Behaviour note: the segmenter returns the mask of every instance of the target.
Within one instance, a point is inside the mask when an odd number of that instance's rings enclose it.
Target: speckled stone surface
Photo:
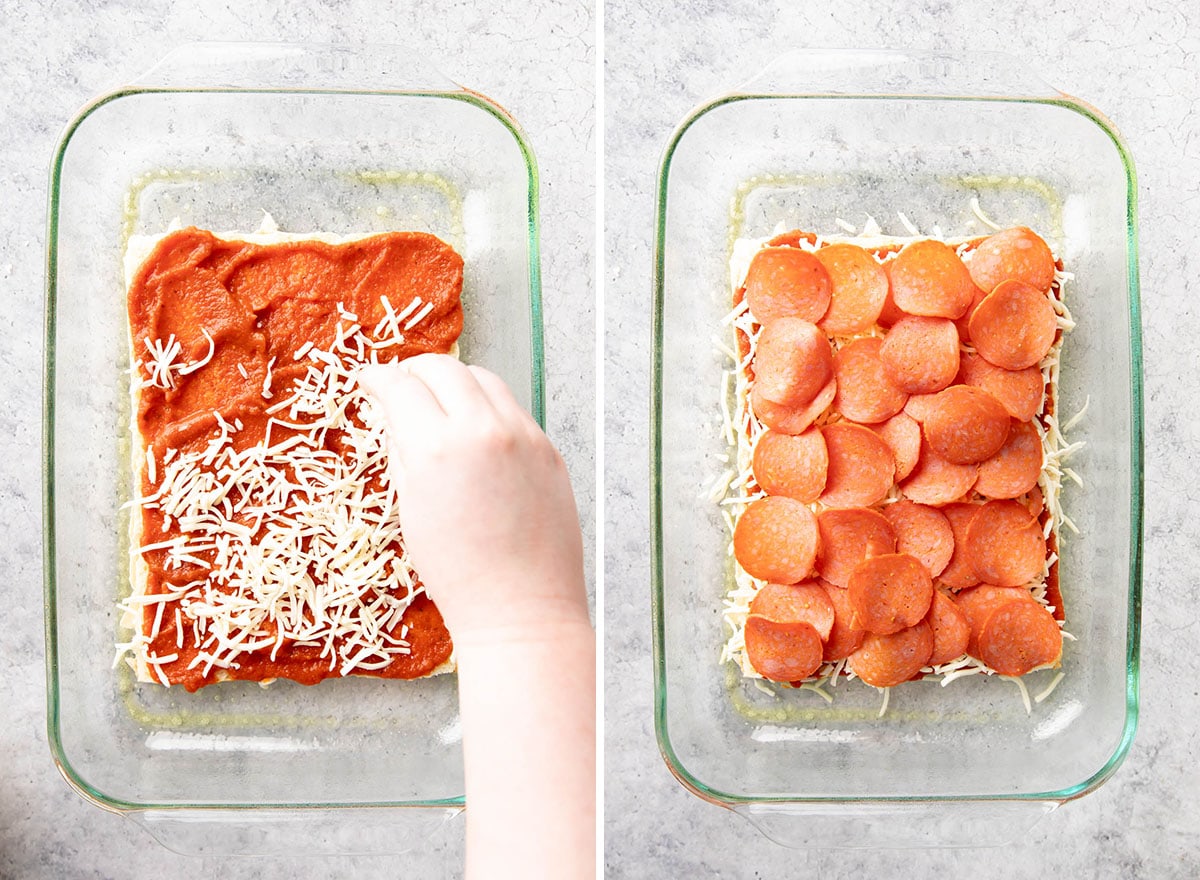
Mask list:
[[[1020,0],[1004,4],[922,2],[837,3],[685,2],[670,4],[613,1],[605,10],[605,106],[606,496],[605,524],[606,637],[606,865],[612,878],[675,877],[1031,877],[1036,876],[1184,878],[1200,872],[1200,784],[1196,640],[1198,585],[1190,570],[1200,532],[1196,517],[1197,408],[1200,390],[1193,371],[1200,349],[1194,326],[1200,264],[1194,242],[1200,219],[1199,11],[1182,3],[1150,2],[1132,10],[1118,4]],[[647,470],[654,192],[658,159],[675,125],[697,104],[739,84],[784,50],[801,47],[894,47],[961,52],[1004,48],[1024,59],[1047,82],[1100,108],[1124,135],[1139,173],[1141,273],[1145,336],[1146,511],[1141,723],[1132,751],[1113,779],[1096,792],[1049,814],[1023,842],[998,850],[843,851],[785,849],[766,840],[739,817],[692,796],[671,777],[657,751],[653,730]]]
[[[588,547],[594,546],[594,200],[594,17],[588,4],[562,0],[537,3],[534,8],[465,2],[389,4],[360,0],[279,4],[232,2],[109,2],[97,0],[48,4],[0,0],[0,80],[6,85],[0,97],[0,297],[5,302],[0,360],[0,510],[3,628],[0,638],[0,755],[0,878],[247,877],[449,877],[461,874],[463,822],[454,819],[407,856],[340,859],[198,859],[176,855],[162,848],[131,822],[86,803],[65,784],[52,763],[45,732],[40,461],[42,340],[47,176],[53,150],[63,127],[85,100],[134,79],[179,44],[202,39],[328,42],[349,45],[369,42],[408,45],[460,82],[499,101],[520,121],[535,151],[541,175],[542,265],[545,309],[548,429],[571,469]]]

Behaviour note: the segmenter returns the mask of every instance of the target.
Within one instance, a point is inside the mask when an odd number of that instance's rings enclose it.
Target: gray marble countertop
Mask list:
[[[0,0],[0,79],[6,86],[0,98],[0,294],[6,304],[4,341],[0,351],[0,527],[4,576],[0,586],[5,623],[0,641],[0,719],[0,878],[103,878],[205,876],[272,878],[351,876],[451,877],[462,872],[462,818],[447,823],[429,841],[406,856],[324,860],[196,859],[167,852],[131,822],[86,803],[58,775],[47,749],[43,636],[40,452],[45,236],[48,170],[62,128],[89,98],[133,80],[179,44],[203,40],[405,44],[460,82],[495,99],[521,122],[538,160],[541,179],[543,297],[545,308],[548,432],[562,450],[573,478],[588,548],[594,546],[595,518],[594,174],[594,17],[588,4],[563,0],[537,3],[536,10],[474,3],[388,4],[369,1],[276,3],[85,0],[47,4]]]
[[[1139,6],[1024,0],[1003,4],[921,2],[835,3],[688,2],[666,3],[608,2],[605,14],[605,132],[606,470],[605,550],[606,616],[606,861],[609,877],[858,877],[869,876],[1183,878],[1200,872],[1198,735],[1200,662],[1195,651],[1199,584],[1188,568],[1200,535],[1195,508],[1199,386],[1192,369],[1200,360],[1200,338],[1193,330],[1200,264],[1194,242],[1200,223],[1200,64],[1200,12],[1188,4],[1153,2]],[[1001,48],[1025,60],[1045,81],[1096,106],[1114,122],[1132,152],[1139,179],[1140,260],[1145,339],[1146,509],[1141,721],[1132,751],[1113,779],[1095,792],[1046,816],[1025,841],[1001,850],[834,851],[784,849],[763,838],[738,816],[695,798],[671,777],[657,751],[653,733],[647,481],[651,266],[656,168],[674,126],[697,104],[734,87],[787,49],[806,47],[888,47],[961,52]]]

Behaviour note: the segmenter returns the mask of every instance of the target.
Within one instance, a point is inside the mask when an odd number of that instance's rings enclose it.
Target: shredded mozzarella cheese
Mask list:
[[[161,666],[179,658],[152,654],[147,647],[159,634],[166,603],[175,602],[176,647],[183,649],[185,634],[199,650],[189,667],[236,669],[244,655],[271,647],[274,654],[285,641],[322,646],[322,657],[343,676],[359,670],[380,670],[412,649],[401,617],[423,588],[404,548],[398,526],[397,497],[386,472],[386,446],[381,419],[355,377],[361,363],[379,363],[374,340],[365,337],[354,315],[339,308],[341,319],[334,343],[325,351],[306,343],[293,355],[313,362],[305,376],[295,381],[288,398],[270,409],[287,417],[271,415],[263,441],[241,449],[235,441],[242,426],[214,413],[216,430],[204,449],[169,452],[158,463],[148,447],[144,474],[155,491],[134,501],[139,509],[159,511],[181,534],[136,548],[141,553],[164,552],[167,574],[194,566],[206,574],[152,595],[133,595],[122,603],[128,614],[141,621],[144,607],[156,606],[150,632],[118,646],[118,658],[128,650],[143,660],[161,683],[170,684]],[[172,388],[180,346],[172,336],[165,342],[146,339],[148,383]],[[407,308],[409,328],[424,318],[433,305],[417,313],[416,301]],[[262,385],[262,397],[271,398],[272,358]],[[400,317],[387,304],[389,330],[395,338]],[[324,447],[330,435],[339,438],[340,454]]]

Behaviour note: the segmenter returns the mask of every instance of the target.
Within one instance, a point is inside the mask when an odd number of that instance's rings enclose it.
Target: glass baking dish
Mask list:
[[[413,229],[434,233],[453,245],[465,258],[461,355],[500,374],[539,422],[543,421],[543,366],[538,249],[538,185],[534,157],[513,118],[490,100],[431,73],[397,64],[411,54],[394,47],[340,48],[315,46],[202,44],[175,51],[142,79],[85,107],[64,133],[52,166],[48,244],[44,455],[49,743],[59,769],[84,798],[139,819],[160,841],[180,851],[202,853],[397,852],[409,848],[464,805],[455,675],[409,682],[354,678],[307,688],[285,680],[268,687],[230,681],[193,693],[137,683],[125,664],[112,665],[119,630],[118,597],[128,592],[129,417],[129,370],[122,257],[129,235],[162,233],[173,220],[217,231],[254,231],[268,210],[283,231],[347,234]]]
[[[1104,783],[1126,755],[1136,726],[1142,539],[1142,394],[1133,165],[1121,138],[1097,111],[1044,85],[1013,58],[990,53],[961,58],[893,52],[801,52],[788,54],[739,90],[698,107],[675,131],[661,161],[657,204],[652,421],[652,493],[655,701],[657,740],[671,772],[696,795],[744,814],[768,836],[794,846],[992,845],[1020,837],[1047,811]],[[1070,438],[1088,444],[1071,460],[1085,487],[1067,487],[1063,504],[1081,533],[1064,535],[1060,572],[1069,633],[1061,684],[1028,714],[1014,684],[977,675],[942,686],[918,681],[895,688],[882,718],[880,693],[856,681],[832,687],[833,703],[802,689],[771,696],[718,660],[725,632],[721,600],[733,576],[727,528],[707,489],[725,466],[715,457],[730,452],[721,430],[722,372],[729,364],[712,340],[730,331],[720,323],[730,309],[729,264],[733,241],[795,228],[837,234],[839,219],[861,228],[869,214],[891,235],[908,235],[899,211],[923,233],[950,236],[986,234],[971,201],[1002,225],[1027,224],[1045,235],[1075,277],[1066,290],[1077,324],[1063,347],[1059,412],[1070,415],[1091,404]],[[1042,691],[1053,671],[1028,676],[1031,694]]]

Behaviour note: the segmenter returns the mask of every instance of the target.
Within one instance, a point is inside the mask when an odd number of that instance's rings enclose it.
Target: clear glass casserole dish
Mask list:
[[[429,72],[399,68],[396,59],[411,55],[393,47],[342,48],[309,46],[205,44],[179,49],[138,82],[85,106],[63,135],[52,166],[48,240],[44,456],[49,741],[56,763],[72,786],[95,804],[134,816],[171,848],[198,853],[397,852],[408,848],[464,805],[455,676],[406,682],[351,677],[308,688],[284,680],[267,687],[231,681],[190,693],[137,682],[125,663],[112,664],[120,620],[116,601],[129,590],[128,543],[130,373],[122,260],[129,235],[163,233],[173,221],[217,231],[254,231],[268,210],[283,231],[357,234],[399,230],[431,231],[465,257],[461,356],[501,374],[540,423],[543,419],[543,367],[538,248],[538,183],[533,154],[514,120],[495,103]]]
[[[1114,128],[1093,109],[1042,84],[1013,58],[989,53],[963,58],[888,52],[811,52],[786,55],[741,89],[699,107],[679,125],[660,165],[655,270],[652,466],[653,592],[656,731],[663,756],[675,776],[698,796],[741,812],[772,838],[796,846],[992,845],[1019,837],[1047,810],[1099,787],[1115,770],[1131,745],[1137,717],[1142,508],[1142,394],[1133,165]],[[1065,293],[1077,324],[1063,346],[1058,412],[1070,415],[1091,404],[1069,439],[1087,443],[1071,462],[1085,485],[1064,490],[1064,506],[1081,533],[1064,535],[1060,571],[1068,631],[1078,640],[1068,642],[1060,685],[1028,714],[1014,685],[979,675],[950,683],[914,682],[895,688],[882,718],[879,693],[857,681],[841,684],[832,703],[798,689],[771,697],[718,657],[726,638],[721,601],[733,576],[727,525],[707,493],[730,450],[722,433],[722,373],[730,364],[714,342],[732,305],[729,278],[733,241],[794,229],[839,233],[839,218],[861,227],[869,214],[891,235],[908,235],[900,211],[922,232],[950,237],[987,234],[971,203],[1003,225],[1028,225],[1043,234],[1074,276]]]

